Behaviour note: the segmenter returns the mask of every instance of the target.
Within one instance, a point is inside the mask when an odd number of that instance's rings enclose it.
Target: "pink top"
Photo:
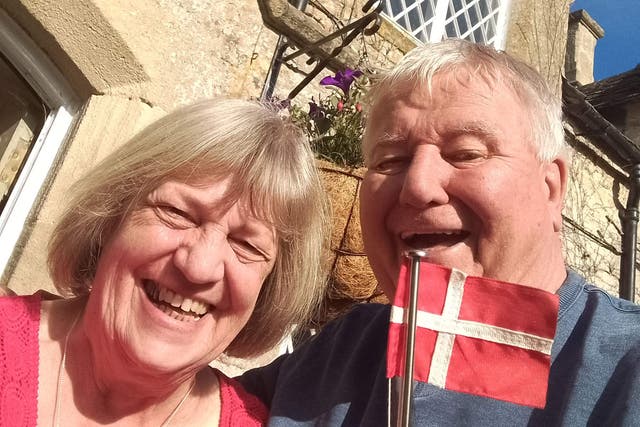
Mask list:
[[[37,417],[38,367],[39,361],[39,351],[38,338],[41,300],[38,295],[24,296],[0,297],[0,427],[36,427]],[[227,427],[242,425],[248,427],[265,425],[268,414],[267,408],[254,396],[246,392],[238,382],[225,376],[221,372],[217,372],[220,384],[221,407],[220,426]]]
[[[36,295],[23,297],[0,297],[0,427],[14,426],[19,427],[24,427],[36,426],[37,416],[38,371],[39,355],[38,337],[40,317],[40,298]]]
[[[262,426],[266,425],[268,415],[268,411],[266,407],[257,397],[246,392],[236,380],[227,377],[218,371],[218,375],[220,386],[221,403],[220,424],[221,427],[229,427],[240,426],[247,427]]]

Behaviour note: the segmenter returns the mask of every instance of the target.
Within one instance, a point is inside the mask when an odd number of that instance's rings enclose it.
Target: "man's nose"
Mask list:
[[[212,231],[214,232],[202,232],[198,235],[184,241],[176,250],[174,254],[174,264],[187,280],[194,284],[210,284],[220,281],[224,276],[225,265],[224,260],[225,253],[224,246],[226,239],[222,232]]]
[[[446,186],[450,165],[441,157],[438,147],[431,145],[420,146],[416,151],[405,174],[399,198],[400,203],[418,208],[424,208],[431,204],[446,204],[449,200],[449,196],[446,190]]]

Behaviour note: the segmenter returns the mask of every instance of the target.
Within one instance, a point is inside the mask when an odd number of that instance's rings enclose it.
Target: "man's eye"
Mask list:
[[[375,162],[374,163],[371,169],[379,173],[389,175],[398,173],[402,171],[405,167],[408,162],[408,159],[401,157],[393,157],[389,158],[381,159]]]
[[[479,162],[486,159],[488,155],[484,152],[479,150],[464,150],[462,151],[457,151],[446,155],[446,160],[450,163],[454,164],[461,163],[472,163]]]

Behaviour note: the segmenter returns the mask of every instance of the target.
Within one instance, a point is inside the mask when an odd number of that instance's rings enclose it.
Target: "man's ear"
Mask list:
[[[560,232],[562,228],[562,210],[564,206],[564,200],[566,195],[569,169],[569,165],[567,160],[563,158],[557,158],[544,165],[545,171],[545,183],[548,193],[548,205],[549,213],[553,220],[554,231]]]

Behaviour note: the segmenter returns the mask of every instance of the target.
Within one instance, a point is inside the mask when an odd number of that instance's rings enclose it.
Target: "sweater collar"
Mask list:
[[[586,280],[581,276],[571,270],[567,270],[567,276],[561,287],[558,289],[557,294],[559,297],[560,302],[559,313],[559,317],[565,313],[575,301],[586,284]]]

